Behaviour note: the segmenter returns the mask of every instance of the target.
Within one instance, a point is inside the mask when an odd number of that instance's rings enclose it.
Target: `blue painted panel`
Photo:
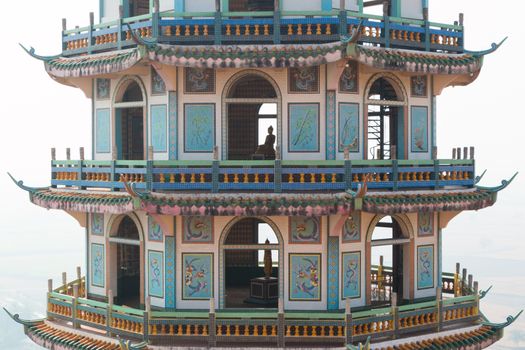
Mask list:
[[[151,131],[151,145],[153,146],[154,152],[167,152],[167,105],[151,105],[151,126],[150,124]]]
[[[98,109],[96,112],[96,126],[95,124],[96,132],[95,131],[96,138],[96,153],[109,153],[111,149],[110,134],[110,109]]]
[[[213,253],[197,253],[187,254],[183,253],[182,255],[184,280],[182,281],[182,300],[203,300],[210,299],[213,295]]]
[[[174,6],[175,12],[184,12],[185,10],[185,0],[175,0],[174,2]]]
[[[344,151],[344,147],[348,147],[350,152],[359,152],[359,146],[360,142],[359,133],[359,104],[355,103],[339,103],[339,133],[338,131],[339,138],[339,151],[342,152]]]
[[[336,92],[331,90],[327,92],[326,122],[326,160],[335,160],[336,156]]]
[[[417,246],[417,286],[418,290],[425,289],[434,288],[434,246],[432,245]]]
[[[162,298],[164,297],[164,282],[163,265],[164,261],[162,252],[158,251],[149,250],[148,253],[148,294],[151,296]]]
[[[432,212],[419,212],[418,215],[418,236],[432,236],[433,234],[433,223],[434,213]]]
[[[322,0],[322,11],[331,11],[332,9],[332,0]]]
[[[424,106],[411,106],[411,152],[419,152],[423,153],[428,152],[428,108]]]
[[[289,104],[289,111],[288,119],[289,123],[288,132],[288,152],[319,152],[319,105],[313,103],[311,104]]]
[[[91,215],[91,233],[94,235],[104,235],[104,215],[99,213],[94,213],[92,214]]]
[[[361,252],[350,252],[348,253],[342,253],[342,299],[351,298],[360,298],[361,292]]]
[[[328,237],[328,306],[328,310],[335,310],[339,309],[339,237]]]
[[[104,245],[92,243],[91,246],[91,255],[90,253],[91,261],[91,282],[93,286],[104,288],[105,284],[105,249]]]
[[[171,236],[166,236],[165,243],[165,295],[165,308],[176,308],[175,289],[175,267],[175,237]]]
[[[177,92],[170,91],[169,94],[169,155],[169,159],[174,160],[178,159],[178,140],[177,109],[178,101],[177,96]]]
[[[212,153],[215,145],[215,104],[185,104],[184,127],[184,142],[185,152],[206,153]]]
[[[122,159],[122,110],[120,109],[116,109],[115,112],[115,143],[117,150],[117,159]]]
[[[321,254],[291,254],[289,256],[289,274],[290,278],[289,287],[290,288],[289,295],[290,301],[317,301],[321,300]]]
[[[405,149],[404,116],[404,109],[402,108],[398,108],[397,139],[398,143],[397,148],[397,159],[405,159]]]

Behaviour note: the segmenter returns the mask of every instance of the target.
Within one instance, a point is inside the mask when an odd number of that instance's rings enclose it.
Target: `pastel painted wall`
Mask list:
[[[423,19],[423,1],[425,0],[398,0],[402,2],[401,3],[400,10],[401,8],[401,17],[407,18],[418,19]]]
[[[359,7],[358,4],[358,0],[345,0],[345,9],[348,10],[354,11],[358,11]],[[340,7],[340,0],[332,0],[332,8],[335,9],[339,9]]]
[[[214,125],[208,123],[211,134],[206,139],[218,146],[222,159],[226,159],[225,120],[227,107],[222,98],[224,92],[231,84],[230,80],[249,72],[259,72],[273,82],[281,98],[278,111],[281,117],[280,130],[275,131],[280,139],[282,158],[292,160],[308,159],[312,160],[343,159],[343,148],[340,143],[351,142],[350,159],[356,160],[371,156],[365,148],[365,140],[367,133],[365,122],[366,106],[364,96],[366,90],[374,80],[380,77],[380,71],[359,65],[357,69],[355,87],[341,83],[341,78],[345,73],[343,62],[319,66],[318,90],[310,93],[290,93],[290,72],[285,68],[243,70],[219,69],[215,72],[215,88],[212,93],[185,93],[184,82],[184,68],[178,68],[167,85],[174,87],[177,91],[171,91],[166,85],[160,93],[154,84],[156,73],[153,77],[149,70],[138,76],[143,85],[147,99],[145,113],[148,145],[155,145],[154,159],[209,160],[213,158],[213,148],[208,145],[205,149],[195,150],[187,145],[185,131],[189,113],[194,109],[193,105],[210,106],[214,111],[207,118],[214,121]],[[431,79],[427,76],[415,76],[407,74],[391,74],[399,86],[398,89],[405,100],[403,104],[403,131],[405,135],[403,142],[408,151],[408,159],[430,159],[432,151],[432,133],[436,123],[432,119]],[[113,145],[116,114],[114,103],[117,87],[123,78],[109,80],[109,97],[103,98],[95,97],[94,127],[95,139],[95,160],[111,160],[111,152],[107,152],[107,145]],[[312,133],[317,138],[316,142],[299,148],[291,146],[297,131],[289,128],[298,120],[292,114],[301,104],[309,104],[317,106],[318,115]],[[103,122],[109,112],[109,126]],[[349,91],[343,91],[343,86],[350,87]]]

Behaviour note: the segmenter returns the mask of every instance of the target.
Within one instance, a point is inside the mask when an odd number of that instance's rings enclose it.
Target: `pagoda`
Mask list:
[[[78,88],[92,101],[91,160],[81,148],[76,160],[68,149],[64,161],[52,150],[50,187],[33,188],[13,179],[36,206],[65,211],[85,229],[87,262],[73,279],[64,274],[59,287],[49,280],[46,319],[28,321],[9,313],[35,343],[49,349],[166,349],[190,347],[301,347],[391,349],[481,349],[497,342],[516,317],[509,316],[505,323],[490,323],[480,311],[480,300],[486,293],[459,263],[452,273],[442,272],[443,228],[462,211],[489,208],[512,179],[496,187],[481,187],[475,170],[474,147],[454,148],[449,159],[437,159],[436,99],[446,87],[469,85],[479,76],[485,56],[497,50],[501,43],[481,52],[466,51],[462,13],[453,25],[430,22],[428,0],[100,0],[99,21],[90,13],[90,25],[69,29],[63,19],[62,52],[55,56],[39,56],[32,47],[26,52],[42,62],[47,73],[58,83]]]

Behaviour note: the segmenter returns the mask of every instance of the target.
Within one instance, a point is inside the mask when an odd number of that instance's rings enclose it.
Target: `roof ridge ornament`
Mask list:
[[[485,291],[481,290],[479,292],[479,299],[483,299],[488,293],[492,288],[494,286],[491,286],[486,290]]]
[[[34,58],[35,58],[42,61],[47,62],[57,58],[61,57],[61,55],[45,56],[43,56],[35,54],[35,50],[31,45],[30,49],[28,49],[20,43],[19,42],[19,46],[27,53]]]
[[[131,27],[129,23],[125,23],[131,35],[132,39],[136,44],[140,46],[144,46],[148,48],[151,48],[157,45],[157,40],[156,38],[152,39],[146,39],[138,36],[135,32]]]
[[[486,174],[487,170],[485,169],[481,175],[475,177],[474,184],[478,184],[484,176]]]
[[[476,51],[464,50],[464,53],[479,57],[480,56],[482,56],[490,54],[496,51],[508,38],[508,36],[506,36],[499,44],[495,43],[492,43],[490,49],[480,51]]]
[[[8,175],[17,186],[23,190],[28,191],[26,192],[34,193],[39,191],[48,189],[48,187],[33,187],[25,186],[23,181],[22,180],[18,181],[8,172],[7,173]]]
[[[129,195],[135,199],[142,199],[146,198],[149,193],[149,191],[143,192],[139,192],[137,188],[137,183],[133,182],[124,182],[124,186],[126,191]]]
[[[25,326],[32,326],[40,324],[44,322],[44,319],[33,320],[29,320],[21,319],[19,315],[20,314],[11,314],[4,306],[3,309],[8,315],[8,316],[16,322]]]
[[[361,35],[361,28],[364,20],[360,20],[359,24],[350,37],[346,35],[341,35],[340,38],[343,47],[346,46],[346,53],[345,51],[346,56],[356,57],[356,46],[359,39]]]
[[[483,190],[491,192],[498,192],[504,189],[509,186],[519,173],[520,172],[516,172],[509,180],[503,180],[501,181],[501,185],[492,187],[488,187],[475,185],[476,188],[480,190]]]

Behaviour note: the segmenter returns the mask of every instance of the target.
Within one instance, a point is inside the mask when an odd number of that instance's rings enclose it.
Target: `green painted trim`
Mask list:
[[[145,167],[147,165],[146,161],[138,160],[117,160],[115,163],[116,166],[133,166],[133,167],[137,166],[141,166]]]
[[[282,11],[281,15],[284,16],[338,16],[340,11],[336,10],[331,10],[329,11]]]
[[[138,316],[142,316],[144,315],[144,311],[143,310],[135,309],[129,307],[125,307],[121,306],[113,305],[112,310],[115,311],[122,313],[126,313],[132,315]]]
[[[266,166],[273,167],[275,163],[273,160],[263,161],[253,161],[231,160],[227,160],[225,161],[220,161],[219,164],[220,167],[237,166],[247,167]]]
[[[415,310],[429,308],[435,308],[436,306],[436,301],[428,301],[430,302],[426,302],[410,305],[403,305],[398,308],[400,312],[406,311],[410,311]]]
[[[381,308],[364,311],[353,313],[352,314],[352,318],[355,319],[368,317],[372,317],[383,314],[391,314],[392,310],[392,308],[388,307],[386,308]]]
[[[413,166],[433,166],[434,164],[433,160],[398,160],[398,165],[400,166],[404,166],[408,165]]]
[[[468,302],[472,302],[476,301],[477,297],[477,295],[468,295],[470,296],[465,296],[448,299],[444,299],[443,301],[444,305],[451,305],[459,303]]]
[[[409,19],[401,17],[395,16],[390,16],[389,19],[392,22],[407,24],[421,25],[422,27],[425,23],[425,22],[421,20],[413,19]]]
[[[122,20],[124,24],[125,23],[130,23],[144,20],[148,20],[152,18],[152,15],[150,14],[145,14],[138,16],[125,18]]]
[[[111,166],[111,162],[113,161],[101,160],[85,160],[84,163],[85,166]]]
[[[99,0],[99,22],[102,22],[102,18],[103,18],[105,13],[104,12],[105,5],[104,0]]]
[[[49,297],[53,297],[52,298],[71,302],[73,299],[73,297],[68,295],[61,294],[56,292],[47,293],[49,294]]]
[[[390,16],[400,17],[401,15],[401,0],[391,0],[391,7]]]
[[[446,24],[434,22],[429,22],[429,26],[434,27],[438,27],[442,29],[451,29],[459,31],[463,31],[464,27],[463,26]]]
[[[64,36],[65,35],[70,34],[76,34],[85,31],[89,31],[90,27],[88,26],[85,27],[77,28],[63,31]]]
[[[474,165],[474,160],[468,159],[452,159],[448,160],[444,159],[437,160],[439,165]]]
[[[93,29],[107,29],[113,26],[118,26],[119,21],[117,20],[113,20],[115,21],[111,21],[102,23],[95,24],[93,27]],[[77,29],[73,29],[75,30],[68,30],[71,31],[77,31]]]
[[[213,17],[215,16],[215,12],[174,12],[173,16],[176,17]]]
[[[306,166],[304,167],[313,166],[336,166],[343,167],[344,165],[344,161],[342,160],[321,160],[315,161],[293,160],[283,160],[281,164],[282,164],[283,168],[285,166]]]
[[[153,166],[156,167],[169,167],[176,166],[174,167],[183,166],[207,166],[211,167],[213,163],[213,161],[201,160],[194,160],[196,161],[190,160],[160,160],[156,161],[153,161]]]
[[[81,305],[85,305],[93,307],[102,308],[104,309],[107,308],[108,304],[103,302],[88,299],[80,298],[78,300],[77,298],[77,303]]]

